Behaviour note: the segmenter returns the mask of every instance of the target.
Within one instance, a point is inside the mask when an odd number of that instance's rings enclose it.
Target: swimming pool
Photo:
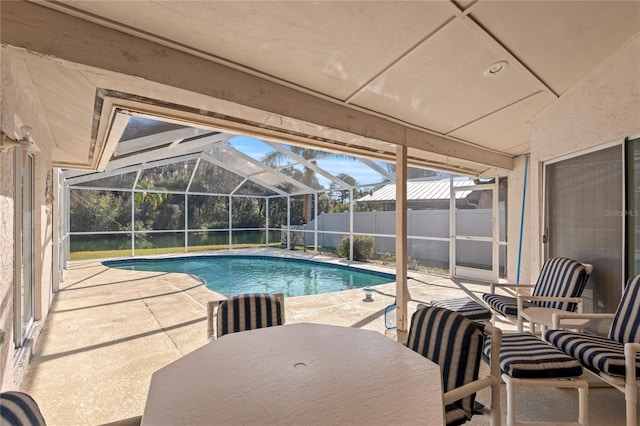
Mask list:
[[[113,268],[142,271],[187,273],[199,277],[210,290],[229,296],[242,293],[259,292],[282,292],[286,297],[327,293],[382,284],[395,281],[395,275],[374,271],[368,271],[346,266],[308,260],[264,256],[216,255],[214,256],[191,256],[157,259],[146,258],[106,261],[102,264]]]

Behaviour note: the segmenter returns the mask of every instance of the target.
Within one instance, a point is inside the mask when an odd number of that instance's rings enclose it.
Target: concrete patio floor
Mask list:
[[[193,277],[181,274],[117,270],[105,267],[98,261],[71,262],[60,290],[55,297],[48,320],[44,326],[33,357],[27,369],[22,388],[37,400],[49,426],[98,425],[142,414],[151,376],[153,372],[206,343],[206,302],[221,296],[209,290]],[[364,302],[362,289],[329,294],[286,298],[286,323],[311,322],[356,327],[385,332],[383,309],[394,300],[395,283],[376,286],[373,302]],[[518,394],[519,421],[573,421],[577,415],[576,391],[559,389],[523,390]],[[470,295],[478,297],[489,289],[487,285],[410,272],[409,289],[411,300],[408,310],[413,311],[418,303]],[[614,389],[595,387],[589,393],[591,425],[624,425],[624,395]],[[272,250],[234,250],[233,254],[256,253],[283,256],[293,253]],[[488,416],[475,416],[470,425],[489,425]],[[294,255],[344,263],[346,261],[296,252]],[[488,402],[488,391],[477,395],[480,402]],[[505,415],[505,395],[503,391],[503,419]],[[377,267],[381,270],[394,273],[391,268]],[[391,339],[395,333],[386,331]],[[513,329],[505,324],[505,330]]]

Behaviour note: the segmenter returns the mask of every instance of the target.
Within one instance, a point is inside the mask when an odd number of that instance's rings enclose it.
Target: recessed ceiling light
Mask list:
[[[487,67],[483,72],[485,76],[490,76],[495,75],[506,69],[508,65],[508,61],[499,61]]]

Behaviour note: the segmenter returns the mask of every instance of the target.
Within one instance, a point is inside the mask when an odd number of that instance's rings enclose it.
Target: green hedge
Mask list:
[[[353,261],[366,261],[372,257],[374,248],[374,238],[370,236],[354,236],[353,249],[354,250],[353,257]],[[347,258],[350,258],[350,237],[344,237],[341,241],[339,252],[340,256]]]

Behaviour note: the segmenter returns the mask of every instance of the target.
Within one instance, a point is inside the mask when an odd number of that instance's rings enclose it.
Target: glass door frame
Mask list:
[[[34,177],[35,173],[34,156],[28,152],[21,149],[16,149],[14,158],[15,198],[14,257],[16,261],[14,268],[14,344],[16,348],[22,347],[27,340],[34,322],[35,310],[35,271],[34,267],[35,251],[34,221],[35,217],[34,209],[35,199],[34,195],[35,187]]]
[[[499,282],[500,249],[499,232],[500,228],[499,219],[499,177],[496,177],[493,183],[489,183],[467,186],[451,187],[450,192],[450,229],[451,233],[450,248],[450,273],[453,278],[457,278],[470,279],[487,282]],[[492,216],[491,221],[492,225],[491,236],[486,237],[457,234],[457,212],[456,193],[466,191],[481,191],[489,190],[492,194]],[[457,241],[473,241],[491,243],[491,248],[492,266],[491,270],[487,270],[465,266],[461,266],[457,264]]]

